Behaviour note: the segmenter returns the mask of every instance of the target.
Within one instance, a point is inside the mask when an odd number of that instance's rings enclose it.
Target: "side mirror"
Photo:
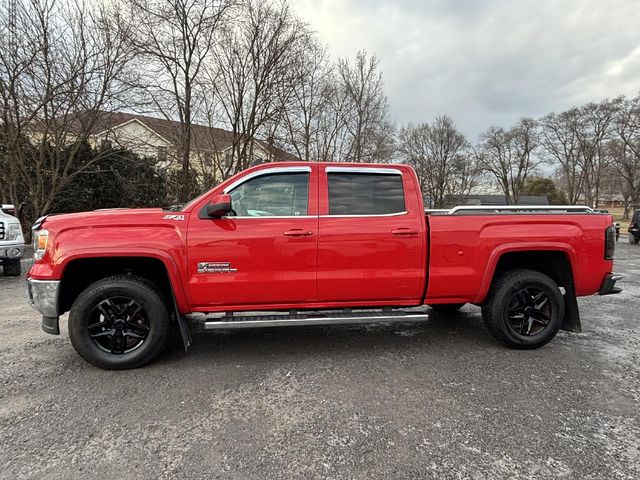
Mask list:
[[[15,213],[15,206],[11,204],[1,204],[0,206],[0,210],[2,210],[8,212]]]
[[[231,196],[228,194],[219,194],[214,196],[211,202],[207,205],[206,210],[207,216],[213,218],[218,218],[222,217],[226,215],[232,210],[231,203]]]

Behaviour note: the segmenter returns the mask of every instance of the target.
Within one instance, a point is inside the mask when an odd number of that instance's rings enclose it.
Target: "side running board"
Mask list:
[[[213,320],[204,321],[204,328],[208,330],[215,330],[295,326],[359,324],[403,322],[420,323],[428,320],[428,314],[419,312],[413,313],[408,313],[404,311],[364,311],[362,312],[332,312],[324,314],[320,312],[306,313],[298,313],[267,315],[250,315],[240,314],[223,316]]]

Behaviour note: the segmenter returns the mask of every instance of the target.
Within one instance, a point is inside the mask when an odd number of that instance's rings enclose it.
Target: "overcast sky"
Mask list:
[[[572,106],[621,94],[634,95],[640,91],[640,0],[297,0],[293,0],[296,11],[310,24],[335,57],[353,57],[361,48],[376,54],[380,60],[393,120],[398,123],[428,121],[440,114],[450,114],[464,133],[473,141],[481,131],[491,125],[507,127],[524,115],[537,117]]]

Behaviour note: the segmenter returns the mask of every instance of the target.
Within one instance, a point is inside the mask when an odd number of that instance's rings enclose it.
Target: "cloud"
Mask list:
[[[399,123],[427,121],[441,114],[451,114],[462,130],[472,139],[490,125],[508,126],[524,115],[536,117],[576,105],[622,94],[635,95],[640,89],[640,29],[636,26],[640,13],[640,2],[636,0],[501,0],[293,0],[294,7],[329,47],[334,57],[352,57],[362,48],[380,57],[393,119]]]

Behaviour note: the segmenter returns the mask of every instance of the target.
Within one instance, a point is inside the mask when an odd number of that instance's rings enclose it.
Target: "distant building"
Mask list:
[[[156,156],[161,162],[171,155],[175,156],[180,136],[180,123],[166,119],[122,112],[109,112],[100,118],[100,127],[96,129],[95,137],[98,144],[102,142],[110,142],[131,150],[143,156]],[[215,155],[222,161],[229,153],[232,147],[233,139],[233,132],[218,128],[195,124],[191,124],[191,149],[194,154],[202,156]],[[263,140],[255,140],[253,147],[254,151],[254,163],[266,161],[278,161],[297,160],[297,158]]]
[[[623,195],[619,193],[615,194],[601,194],[598,200],[598,205],[611,208],[619,207],[623,207],[625,203],[625,200]]]
[[[143,157],[156,158],[160,166],[166,167],[180,162],[179,149],[181,135],[179,122],[155,117],[123,112],[100,112],[89,141],[96,147],[119,147],[133,152]],[[209,170],[214,174],[214,167],[222,167],[223,171],[232,156],[234,135],[231,131],[192,123],[191,131],[190,164],[198,170]],[[276,161],[294,161],[298,158],[262,140],[258,139],[253,142],[253,154],[249,164]],[[73,119],[69,127],[70,132],[81,132],[83,117],[81,113]]]
[[[469,205],[476,205],[480,206],[491,205],[508,205],[507,198],[505,195],[495,194],[473,194],[469,195],[447,195],[445,198],[445,208],[451,208],[456,206]],[[546,195],[522,195],[518,201],[518,205],[550,205]]]

